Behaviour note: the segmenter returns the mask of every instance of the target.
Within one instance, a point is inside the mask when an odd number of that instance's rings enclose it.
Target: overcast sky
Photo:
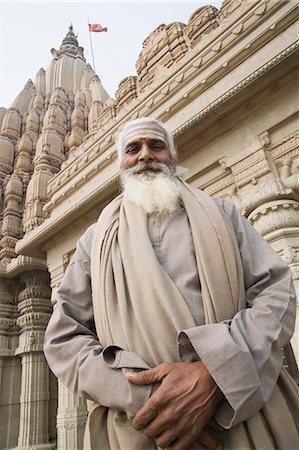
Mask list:
[[[71,23],[78,37],[79,45],[83,47],[86,60],[92,65],[92,60],[87,22],[87,16],[90,23],[99,23],[104,27],[108,27],[108,33],[90,33],[94,52],[96,71],[109,95],[113,97],[120,81],[127,76],[136,75],[135,63],[142,48],[142,42],[156,27],[162,23],[168,24],[175,21],[187,23],[192,13],[198,8],[206,4],[214,4],[219,10],[222,1],[201,0],[195,1],[116,1],[50,1],[0,0],[0,106],[9,107],[29,78],[34,81],[36,74],[41,67],[46,69],[52,60],[51,47],[58,49]]]

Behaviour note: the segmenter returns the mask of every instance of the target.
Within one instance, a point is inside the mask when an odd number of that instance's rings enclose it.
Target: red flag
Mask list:
[[[100,25],[101,24],[96,23],[94,24],[88,24],[89,26],[89,31],[94,32],[107,32],[108,30],[106,26],[105,28]]]

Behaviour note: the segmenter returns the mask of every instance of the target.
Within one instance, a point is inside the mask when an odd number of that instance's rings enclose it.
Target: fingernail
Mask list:
[[[135,377],[139,374],[132,372],[128,372],[127,371],[126,376],[130,376]]]

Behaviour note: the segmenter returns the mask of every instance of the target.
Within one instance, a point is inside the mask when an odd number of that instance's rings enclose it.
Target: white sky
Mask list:
[[[209,0],[187,1],[102,1],[53,1],[0,0],[0,106],[9,107],[30,77],[34,81],[36,74],[42,66],[45,70],[52,60],[51,47],[58,49],[72,22],[74,31],[78,36],[79,45],[83,47],[86,60],[92,65],[92,60],[87,22],[88,16],[90,23],[99,23],[104,27],[108,27],[108,33],[91,33],[95,60],[96,71],[109,95],[113,97],[120,81],[127,76],[136,75],[135,63],[142,48],[142,42],[156,27],[162,23],[168,24],[175,21],[186,23],[193,12],[202,5],[213,4],[219,9],[223,1]]]

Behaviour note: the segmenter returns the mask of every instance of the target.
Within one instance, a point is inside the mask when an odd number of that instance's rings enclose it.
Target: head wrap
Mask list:
[[[172,134],[167,129],[161,122],[155,119],[148,117],[142,117],[126,123],[118,138],[117,143],[117,148],[119,161],[122,162],[124,150],[126,146],[129,142],[132,142],[136,139],[144,138],[161,140],[167,144],[170,153],[174,158],[176,155],[176,151],[174,145]]]

